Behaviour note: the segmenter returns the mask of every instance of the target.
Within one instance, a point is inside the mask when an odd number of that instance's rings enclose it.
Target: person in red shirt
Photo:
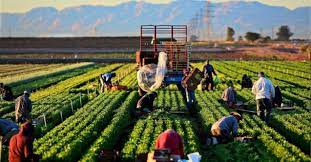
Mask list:
[[[179,155],[181,159],[182,158],[184,157],[184,151],[183,140],[181,136],[178,133],[171,129],[168,129],[160,134],[157,139],[155,148],[158,149],[170,149],[172,155]]]
[[[14,135],[11,139],[9,145],[9,162],[28,162],[33,161],[31,162],[37,161],[39,160],[39,156],[33,153],[33,138],[32,136],[34,128],[30,122],[25,122],[27,123],[22,124],[18,134]]]

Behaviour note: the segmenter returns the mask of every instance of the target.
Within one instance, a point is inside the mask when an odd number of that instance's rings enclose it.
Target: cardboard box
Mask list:
[[[200,83],[203,77],[203,73],[197,68],[196,68],[190,72],[182,81],[182,84],[187,86],[186,87],[190,90],[195,90]]]

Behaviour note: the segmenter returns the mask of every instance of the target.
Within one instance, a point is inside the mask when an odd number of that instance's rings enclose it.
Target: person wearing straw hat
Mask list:
[[[226,143],[233,140],[233,137],[236,137],[238,134],[238,125],[240,120],[242,120],[242,115],[236,112],[231,112],[229,116],[226,116],[222,118],[212,125],[211,132],[211,133],[215,140],[216,137],[217,143]]]
[[[15,118],[17,123],[23,123],[27,121],[31,120],[31,116],[30,113],[32,109],[32,103],[30,99],[29,100],[30,94],[31,93],[25,90],[23,94],[24,95],[19,96],[16,100],[15,107]]]

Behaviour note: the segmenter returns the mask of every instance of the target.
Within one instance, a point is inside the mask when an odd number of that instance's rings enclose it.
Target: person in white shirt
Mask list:
[[[265,78],[265,76],[263,72],[259,72],[258,75],[259,79],[255,82],[252,88],[252,93],[256,96],[257,114],[261,119],[267,123],[269,120],[271,112],[272,106],[272,101],[275,96],[275,92],[274,87],[269,79]]]

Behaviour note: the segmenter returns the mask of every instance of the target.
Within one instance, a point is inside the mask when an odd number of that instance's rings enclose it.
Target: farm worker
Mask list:
[[[190,74],[190,70],[186,70],[182,71],[184,72],[184,78],[183,76],[181,84],[183,88],[182,91],[183,95],[186,100],[188,110],[191,112],[193,111],[196,101],[195,98],[195,89],[192,89],[192,87],[188,87],[187,84],[186,84],[182,81]]]
[[[183,141],[182,137],[175,131],[172,129],[167,129],[167,130],[161,133],[158,137],[156,141],[155,149],[169,149],[171,153],[171,155],[175,156],[175,158],[183,158],[184,154],[184,150]]]
[[[225,101],[227,106],[230,108],[234,108],[235,105],[237,101],[236,102],[237,93],[233,86],[233,82],[231,80],[226,84],[228,84],[228,88],[226,88],[222,94],[222,98],[224,102]]]
[[[263,72],[259,72],[258,75],[259,79],[255,82],[252,88],[252,93],[256,96],[257,114],[261,119],[267,123],[269,120],[270,115],[271,113],[272,105],[272,101],[275,96],[275,91],[274,87],[269,79],[265,78],[265,76]]]
[[[29,100],[30,93],[28,91],[24,91],[23,95],[19,96],[16,100],[15,107],[15,112],[16,122],[19,123],[23,123],[27,121],[27,120],[31,120],[31,116],[30,113],[32,109],[32,104],[30,98]]]
[[[10,87],[5,85],[2,83],[0,83],[0,95],[3,100],[9,101],[13,100],[13,95],[12,91]]]
[[[111,83],[112,78],[116,76],[116,74],[114,73],[103,73],[105,74],[101,74],[99,78],[100,82],[100,92],[102,93],[104,92],[104,88],[110,89],[112,86],[112,81]]]
[[[23,162],[38,161],[39,159],[39,155],[34,154],[33,151],[33,133],[34,129],[31,123],[29,122],[25,122],[27,123],[22,124],[18,134],[14,135],[11,139],[9,145],[9,162]]]
[[[153,103],[156,97],[157,97],[157,93],[155,92],[151,92],[147,93],[138,100],[136,108],[142,111],[147,112],[153,111]]]
[[[276,86],[275,89],[275,97],[273,99],[273,105],[279,107],[281,107],[282,101],[282,95],[281,90],[279,86]]]
[[[235,112],[231,112],[230,115],[222,118],[212,125],[211,132],[212,136],[217,139],[217,142],[220,143],[226,143],[230,141],[235,137],[238,135],[238,125],[240,120],[242,120],[242,116],[239,113]]]
[[[252,88],[253,85],[251,80],[245,73],[242,78],[242,84],[241,85],[242,89],[245,88]]]
[[[17,124],[9,120],[5,119],[0,119],[0,136],[2,136],[2,142],[3,140],[5,144],[12,136],[13,135],[17,133],[19,128]]]
[[[213,77],[213,73],[216,77],[217,75],[213,67],[209,62],[209,60],[207,60],[205,66],[203,67],[203,71],[204,77],[201,82],[202,88],[202,90],[208,90],[209,85],[210,87],[210,89],[213,90],[214,86]]]

